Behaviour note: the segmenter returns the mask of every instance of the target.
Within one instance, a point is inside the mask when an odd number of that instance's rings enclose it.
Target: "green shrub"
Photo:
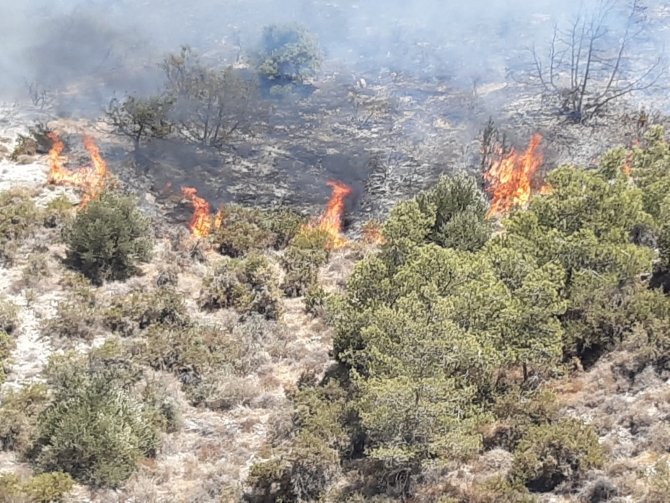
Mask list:
[[[30,498],[34,503],[51,503],[64,501],[69,492],[71,491],[74,485],[74,481],[68,474],[60,472],[53,472],[38,475],[32,478],[24,484],[23,490]]]
[[[6,370],[4,364],[4,362],[11,354],[16,345],[14,340],[8,334],[1,330],[0,331],[0,385],[5,382]]]
[[[340,473],[340,462],[338,452],[330,447],[320,439],[308,434],[303,434],[298,437],[293,444],[293,450],[288,458],[291,465],[291,483],[292,491],[298,501],[316,501],[332,483],[336,480]]]
[[[491,236],[492,229],[490,221],[486,217],[488,204],[484,195],[478,187],[475,178],[460,175],[451,178],[443,176],[434,187],[416,197],[423,214],[436,217],[428,239],[443,247],[469,251],[476,251],[482,248]]]
[[[148,261],[153,247],[149,237],[149,220],[143,216],[137,207],[135,198],[115,192],[105,192],[98,200],[94,200],[78,213],[75,219],[63,228],[63,239],[67,246],[67,258],[70,265],[94,281],[124,279],[137,272],[137,263]]]
[[[268,260],[260,255],[252,254],[242,259],[233,259],[220,263],[216,268],[213,273],[204,279],[199,301],[201,307],[208,309],[227,308],[233,308],[242,314],[257,313],[262,314],[269,319],[277,319],[280,314],[280,292],[277,286],[276,274]]]
[[[87,359],[75,354],[53,357],[44,372],[54,387],[54,401],[39,415],[35,444],[31,456],[36,466],[43,471],[64,471],[79,481],[97,487],[119,487],[135,470],[140,458],[154,456],[159,444],[158,428],[154,421],[154,411],[132,390],[142,375],[117,358],[108,359],[100,352]]]
[[[314,316],[324,316],[327,310],[327,301],[328,295],[322,287],[318,284],[314,284],[307,289],[304,300],[306,312]]]
[[[217,247],[222,254],[235,258],[245,255],[253,250],[260,250],[268,248],[274,244],[276,237],[266,224],[264,213],[258,209],[251,209],[236,205],[227,205],[221,208],[221,226],[212,238]]]
[[[289,503],[295,501],[292,491],[291,484],[291,475],[290,466],[286,461],[279,459],[274,459],[266,461],[260,461],[255,463],[251,466],[247,480],[247,484],[251,487],[251,492],[250,496],[253,503],[265,503],[276,502]]]
[[[563,482],[578,480],[587,470],[600,467],[603,463],[603,451],[594,428],[577,419],[567,418],[554,423],[531,427],[516,449],[511,474],[512,479],[537,492],[549,492]]]
[[[0,398],[0,446],[5,450],[25,452],[30,448],[39,413],[45,408],[48,402],[47,388],[43,385],[37,384],[24,387],[17,391],[10,389]]]
[[[17,501],[21,502],[21,497],[24,496],[23,492],[22,481],[17,475],[10,473],[2,473],[0,476],[0,503],[13,503]]]
[[[152,325],[157,324],[177,325],[186,326],[189,321],[183,297],[172,289],[167,287],[160,287],[152,292],[136,292],[118,299],[114,299],[111,306],[104,310],[102,314],[102,323],[111,330],[125,336],[131,335]]]
[[[307,78],[315,76],[321,66],[322,57],[315,37],[304,28],[296,24],[287,25],[272,25],[264,27],[262,35],[261,50],[259,55],[258,70],[263,77],[271,81],[301,83]]]
[[[0,264],[11,265],[18,247],[22,241],[33,234],[39,227],[42,221],[42,216],[40,211],[35,205],[28,190],[24,189],[13,189],[6,191],[0,192]]]
[[[99,325],[99,314],[94,307],[86,304],[71,300],[59,302],[57,308],[55,316],[41,322],[41,330],[42,334],[48,337],[56,337],[70,340],[77,339],[88,341],[92,340],[96,335]]]
[[[49,270],[48,255],[43,253],[37,253],[39,254],[30,255],[26,265],[22,271],[22,283],[27,287],[35,287],[41,280],[50,276],[52,272]]]
[[[44,226],[51,228],[59,227],[71,218],[75,205],[64,195],[62,194],[48,202],[44,214]]]
[[[18,317],[18,307],[13,302],[6,300],[0,300],[0,331],[10,334],[18,327],[19,320]]]
[[[305,295],[310,287],[316,284],[319,268],[326,264],[329,258],[331,237],[327,232],[320,230],[303,230],[292,240],[281,261],[286,273],[282,287],[286,295],[293,297]]]

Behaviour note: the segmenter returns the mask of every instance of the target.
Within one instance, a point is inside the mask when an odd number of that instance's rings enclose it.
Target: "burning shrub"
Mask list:
[[[327,230],[315,229],[303,229],[292,241],[282,257],[282,264],[286,272],[282,287],[286,295],[293,297],[304,295],[310,287],[316,283],[319,268],[327,263],[330,253],[331,237]]]
[[[0,445],[3,450],[22,452],[26,452],[32,444],[32,438],[35,431],[38,416],[48,403],[48,391],[45,385],[38,384],[24,387],[17,391],[10,389],[3,396],[0,408]]]
[[[279,315],[279,304],[280,292],[277,287],[276,274],[272,266],[267,259],[260,255],[251,254],[243,259],[232,259],[221,263],[212,274],[204,279],[199,302],[202,307],[207,309],[232,308],[243,314],[258,313],[269,319],[277,319]]]
[[[288,83],[302,83],[305,79],[315,76],[321,66],[322,56],[315,37],[303,27],[296,24],[274,25],[267,26],[263,29],[260,54],[258,56],[258,71],[266,79],[279,84]]]
[[[511,474],[512,478],[525,485],[534,492],[549,492],[563,482],[576,480],[583,475],[586,470],[599,467],[603,462],[603,452],[598,440],[598,436],[593,427],[573,418],[565,418],[556,423],[531,427],[525,437],[520,443],[516,450]]]
[[[89,203],[86,208],[79,212],[74,220],[63,228],[63,238],[67,246],[67,259],[70,265],[95,282],[106,280],[124,279],[137,272],[137,263],[148,261],[153,246],[149,238],[150,233],[149,220],[138,210],[135,198],[115,192],[105,192],[100,198]]]
[[[45,371],[54,386],[54,401],[39,415],[35,446],[31,455],[37,467],[45,471],[64,471],[79,481],[96,486],[117,487],[132,474],[141,458],[155,455],[159,443],[158,428],[154,420],[156,413],[133,389],[142,375],[118,358],[107,359],[93,353],[88,359],[75,354],[53,357]]]

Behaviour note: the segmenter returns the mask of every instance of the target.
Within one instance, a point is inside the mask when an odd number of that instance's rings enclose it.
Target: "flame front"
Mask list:
[[[333,248],[339,248],[345,246],[348,242],[341,234],[342,218],[345,208],[345,200],[352,192],[351,188],[343,183],[332,180],[327,182],[328,186],[332,187],[332,195],[325,212],[315,225],[310,226],[311,229],[318,229],[327,231],[331,237]]]
[[[507,213],[518,205],[522,206],[528,203],[531,195],[533,178],[543,161],[543,157],[537,150],[542,137],[538,134],[534,134],[525,153],[519,154],[513,149],[506,155],[501,154],[501,159],[493,163],[489,171],[483,175],[488,185],[487,190],[493,197],[488,215],[490,217]]]
[[[64,145],[56,132],[51,132],[48,136],[53,142],[53,146],[49,153],[50,161],[50,171],[47,182],[56,185],[61,185],[72,186],[81,188],[83,193],[80,205],[81,208],[85,207],[91,200],[97,198],[104,188],[108,173],[107,167],[105,162],[100,154],[99,149],[92,137],[83,135],[83,142],[92,160],[93,166],[85,167],[81,168],[74,172],[64,167],[61,154],[64,149]]]

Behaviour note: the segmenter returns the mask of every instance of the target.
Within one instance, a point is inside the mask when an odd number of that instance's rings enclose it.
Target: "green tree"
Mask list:
[[[45,370],[54,387],[53,402],[39,415],[35,445],[31,456],[36,464],[42,471],[64,471],[77,480],[95,486],[117,487],[135,471],[138,462],[141,458],[154,456],[159,446],[159,431],[155,421],[156,413],[131,391],[142,374],[120,362],[114,363],[94,358],[89,361],[85,358],[67,354],[53,359]]]
[[[67,247],[67,259],[70,265],[92,280],[98,282],[105,280],[124,279],[137,272],[137,263],[149,261],[152,249],[149,219],[141,214],[135,198],[111,191],[102,194],[100,198],[91,202],[70,222],[63,229],[63,239]]]
[[[322,57],[316,38],[303,27],[296,24],[289,24],[285,25],[272,25],[264,27],[261,39],[261,49],[258,55],[258,69],[260,74],[270,81],[275,81],[280,84],[285,83],[301,83],[307,78],[314,77],[321,67]]]

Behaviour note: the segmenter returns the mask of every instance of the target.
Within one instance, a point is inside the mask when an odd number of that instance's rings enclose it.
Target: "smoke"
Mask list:
[[[36,82],[45,87],[76,93],[75,87],[89,80],[90,100],[104,101],[112,92],[149,92],[159,84],[156,64],[168,52],[177,51],[182,44],[190,44],[202,54],[213,54],[220,62],[233,63],[256,47],[263,26],[271,23],[298,22],[305,25],[317,35],[328,58],[342,62],[354,71],[373,71],[383,68],[424,77],[448,78],[465,85],[474,78],[484,81],[500,79],[511,66],[518,65],[522,48],[546,45],[554,24],[575,18],[584,7],[582,0],[552,1],[548,0],[491,2],[487,0],[460,2],[441,0],[365,0],[361,1],[279,0],[22,0],[4,8],[0,22],[0,31],[3,42],[0,54],[0,98],[15,98],[25,91],[25,82]],[[626,20],[622,11],[620,21]]]

